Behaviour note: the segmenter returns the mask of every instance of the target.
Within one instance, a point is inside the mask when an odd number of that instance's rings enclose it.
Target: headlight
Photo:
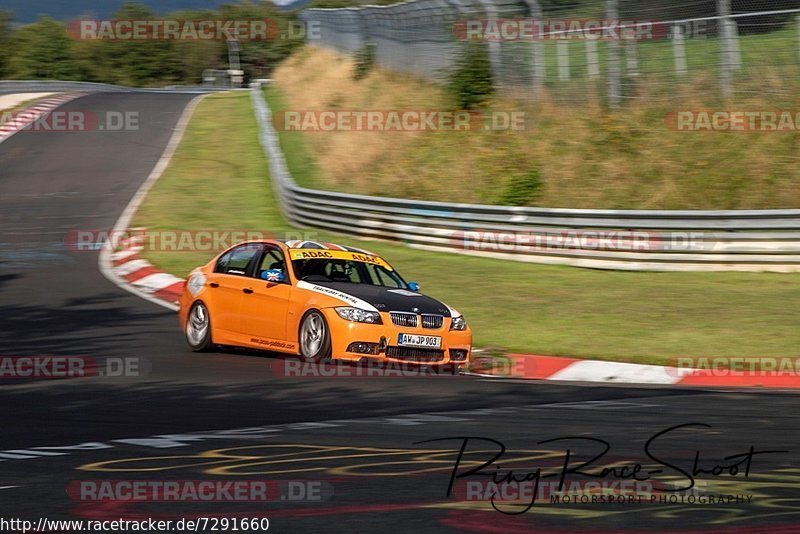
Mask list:
[[[449,330],[456,330],[461,331],[466,330],[467,325],[465,320],[462,315],[452,317],[451,325]]]
[[[353,307],[338,307],[334,309],[341,318],[354,322],[377,324],[381,324],[380,316],[378,312],[369,311]]]

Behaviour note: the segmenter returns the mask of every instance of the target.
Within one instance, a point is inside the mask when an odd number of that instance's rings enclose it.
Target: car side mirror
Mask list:
[[[282,269],[269,269],[261,271],[260,278],[269,282],[275,282],[273,283],[283,282],[285,279],[285,275]]]
[[[410,282],[408,283],[408,287],[411,291],[418,292],[419,292],[420,288],[420,287],[419,283],[415,282]]]

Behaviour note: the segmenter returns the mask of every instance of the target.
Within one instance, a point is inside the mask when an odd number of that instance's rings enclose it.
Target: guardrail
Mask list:
[[[159,88],[138,88],[91,82],[51,80],[0,80],[0,93],[40,92],[44,91],[53,92],[70,92],[74,91],[89,92],[184,92],[199,93],[229,89],[225,88],[198,86],[174,86]]]
[[[482,205],[396,199],[309,189],[298,186],[289,173],[263,92],[256,86],[251,94],[261,133],[261,142],[268,156],[270,171],[286,217],[293,225],[327,230],[360,237],[399,241],[420,249],[478,255],[529,262],[624,270],[693,271],[718,271],[722,270],[800,272],[800,210],[766,210],[686,211],[557,209]]]

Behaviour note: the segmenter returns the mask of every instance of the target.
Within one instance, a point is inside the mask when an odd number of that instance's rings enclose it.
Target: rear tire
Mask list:
[[[187,319],[186,329],[185,333],[187,342],[192,350],[196,352],[202,352],[208,350],[212,344],[211,335],[211,322],[210,315],[206,306],[202,301],[197,301],[191,306]]]
[[[300,354],[308,361],[316,363],[322,363],[330,360],[331,352],[331,342],[330,331],[326,320],[323,314],[316,310],[311,310],[304,316],[300,326],[299,337]]]

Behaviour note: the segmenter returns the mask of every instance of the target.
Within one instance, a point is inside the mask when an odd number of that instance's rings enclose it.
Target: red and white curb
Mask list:
[[[30,125],[39,120],[55,109],[62,105],[85,95],[87,93],[68,93],[38,101],[32,106],[19,111],[8,112],[14,117],[7,122],[0,124],[0,143],[1,143],[20,131],[24,130]]]
[[[98,263],[101,273],[114,284],[144,299],[174,311],[179,308],[176,303],[182,291],[184,280],[159,270],[138,255],[143,249],[139,242],[129,240],[121,240],[118,247],[113,247],[110,242],[100,252]],[[124,235],[130,226],[135,213],[151,188],[164,172],[178,147],[191,117],[200,100],[209,94],[203,94],[193,99],[185,108],[179,120],[164,152],[144,182],[137,191],[115,224],[110,235]]]
[[[118,279],[123,280],[138,291],[162,302],[169,307],[175,306],[183,291],[185,280],[159,270],[139,255],[143,248],[139,239],[132,237],[120,241],[118,249],[110,253],[111,270]]]
[[[471,374],[485,377],[556,381],[573,381],[595,383],[609,383],[729,387],[800,388],[800,373],[792,371],[749,371],[717,369],[698,369],[604,361],[586,360],[572,358],[516,354],[510,354],[508,358],[508,364],[489,367],[488,356],[485,360],[487,367],[484,371],[474,370]]]

